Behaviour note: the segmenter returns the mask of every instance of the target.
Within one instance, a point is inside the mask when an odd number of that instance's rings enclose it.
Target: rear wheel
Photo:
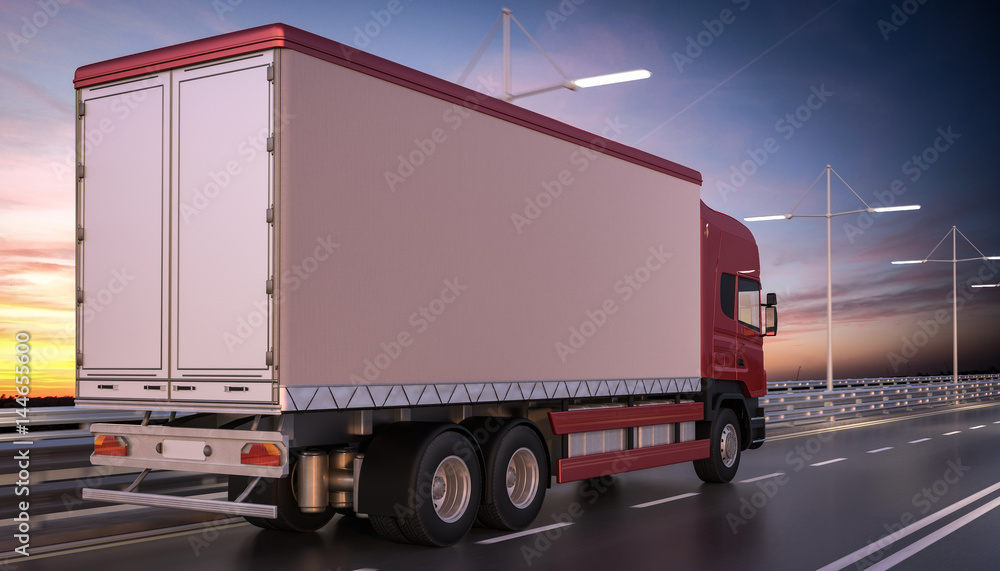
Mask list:
[[[730,482],[736,475],[739,464],[742,446],[739,421],[732,409],[722,408],[711,427],[710,444],[710,457],[693,461],[696,473],[703,481],[713,483],[723,483]]]
[[[481,496],[481,471],[476,452],[471,443],[462,435],[453,431],[446,431],[434,438],[419,457],[414,485],[415,496],[402,517],[397,517],[397,523],[405,538],[413,543],[431,546],[448,546],[457,543],[469,532],[475,520]]]
[[[535,520],[543,503],[549,476],[544,446],[536,432],[529,425],[508,423],[483,443],[487,475],[483,500],[478,513],[479,520],[484,526],[504,530],[521,530],[526,528]],[[479,431],[473,430],[478,437]]]
[[[247,502],[277,506],[277,518],[272,519],[244,516],[244,519],[253,525],[265,529],[299,532],[310,532],[318,530],[327,524],[336,513],[334,509],[328,506],[324,512],[316,513],[304,513],[299,509],[293,486],[294,468],[292,475],[281,478],[263,478],[249,495]],[[228,495],[230,501],[234,500],[242,493],[253,478],[245,476],[229,476]]]

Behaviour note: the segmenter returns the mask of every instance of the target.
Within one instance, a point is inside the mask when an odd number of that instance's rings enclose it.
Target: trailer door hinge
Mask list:
[[[78,367],[82,367],[83,365],[83,353],[81,352],[77,352],[76,355],[76,366]]]
[[[265,362],[266,366],[273,366],[273,350],[267,350],[265,358]]]
[[[77,229],[76,238],[78,242],[82,242],[84,239],[85,234],[84,229],[81,224]]]
[[[78,116],[79,117],[84,117],[85,115],[86,104],[85,103],[81,101],[82,102],[78,102],[77,110]]]
[[[272,82],[274,81],[274,70],[273,63],[272,65],[268,65],[267,70],[267,81]]]
[[[83,179],[84,177],[85,169],[83,164],[78,164],[77,167],[77,178],[79,179]]]
[[[268,136],[266,146],[267,144],[267,152],[272,153],[274,152],[274,137],[273,135],[269,137]]]
[[[81,287],[76,290],[76,304],[80,304],[84,303],[84,293]]]
[[[266,209],[266,221],[269,225],[274,223],[274,209],[273,204],[272,206]]]
[[[267,280],[266,281],[266,294],[268,295],[272,295],[273,293],[273,277]]]

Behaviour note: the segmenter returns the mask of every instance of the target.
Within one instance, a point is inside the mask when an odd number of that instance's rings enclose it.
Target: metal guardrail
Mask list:
[[[952,383],[952,376],[863,378],[834,380],[834,392],[826,391],[826,380],[768,382],[768,396],[761,399],[761,405],[765,407],[767,424],[776,427],[790,427],[822,421],[842,420],[866,415],[911,411],[915,409],[986,400],[1000,399],[1000,374],[979,374],[975,375],[960,375],[958,384]],[[89,426],[96,422],[140,422],[144,411],[81,409],[73,407],[46,407],[30,409],[27,435],[10,432],[0,433],[0,443],[27,439],[36,440],[90,436]],[[15,427],[18,419],[24,419],[16,409],[0,409],[0,429]],[[77,425],[77,429],[37,430],[33,427]],[[156,420],[166,419],[169,413],[157,410],[150,418]]]
[[[884,377],[849,379],[833,379],[833,389],[846,389],[864,387],[877,387],[930,384],[941,384],[953,381],[952,375],[943,375],[941,376],[890,377]],[[784,391],[792,391],[818,389],[825,389],[827,385],[826,380],[809,380],[805,381],[777,381],[768,383],[768,394]],[[958,376],[959,381],[984,381],[1000,379],[1000,374],[971,374]]]
[[[941,407],[996,400],[1000,399],[1000,375],[964,375],[958,383],[954,383],[951,376],[908,379],[908,383],[900,384],[896,378],[880,384],[872,383],[877,379],[859,379],[851,387],[844,384],[832,391],[825,390],[825,381],[819,381],[824,388],[806,388],[790,387],[786,390],[769,391],[768,396],[761,399],[761,404],[764,408],[768,428],[788,428],[817,423],[850,420],[867,416],[898,414]]]
[[[90,436],[90,425],[99,422],[142,422],[144,411],[89,409],[79,409],[75,407],[51,407],[33,408],[29,407],[28,413],[23,417],[19,408],[9,409],[0,409],[0,429],[16,428],[18,421],[28,427],[27,433],[5,432],[0,433],[0,443],[24,440],[41,440]],[[151,414],[151,420],[163,420],[169,418],[169,412],[158,411]],[[64,426],[62,425],[77,425],[77,429],[67,429],[55,430],[43,429],[39,430],[34,427]]]

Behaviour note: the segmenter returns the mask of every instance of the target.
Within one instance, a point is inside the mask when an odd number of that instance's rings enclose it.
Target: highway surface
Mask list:
[[[104,508],[86,510],[87,516],[48,521],[38,533],[54,546],[32,548],[32,556],[0,555],[0,569],[79,571],[114,568],[210,570],[228,569],[309,570],[402,569],[466,570],[471,569],[709,569],[768,570],[805,569],[996,570],[1000,563],[1000,405],[990,405],[821,432],[772,437],[761,449],[744,454],[736,481],[728,485],[702,485],[689,463],[633,473],[607,479],[556,485],[549,489],[542,512],[531,530],[514,535],[475,527],[464,542],[451,548],[437,549],[390,543],[378,537],[364,519],[339,517],[317,533],[301,535],[261,530],[237,520],[209,514],[209,521],[157,531],[139,531],[150,518],[175,517],[172,510]],[[73,543],[74,531],[91,526],[114,531],[115,537]],[[15,545],[9,531],[0,546],[7,552]]]

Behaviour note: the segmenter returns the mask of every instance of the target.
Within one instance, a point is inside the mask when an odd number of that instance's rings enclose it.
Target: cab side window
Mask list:
[[[720,302],[722,313],[731,319],[736,319],[735,310],[736,286],[737,281],[736,276],[732,274],[722,273],[720,277]]]
[[[738,309],[739,313],[738,322],[759,332],[760,330],[761,309],[760,302],[760,283],[754,280],[740,276],[738,279]]]

